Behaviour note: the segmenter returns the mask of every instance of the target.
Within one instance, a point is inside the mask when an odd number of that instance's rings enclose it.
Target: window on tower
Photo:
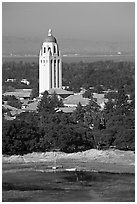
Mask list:
[[[54,87],[56,87],[56,60],[54,60]]]
[[[51,62],[50,67],[51,67],[50,72],[51,72],[50,75],[51,79],[50,77],[50,87],[53,88],[52,85],[52,59],[51,61],[50,64]]]
[[[44,46],[44,53],[46,53],[46,48]]]
[[[54,55],[56,52],[56,47],[54,45]]]
[[[60,78],[59,80],[60,75],[59,64],[59,60],[57,61],[58,65],[58,87],[60,83]]]
[[[51,48],[49,47],[48,47],[48,52],[52,53],[51,52]]]

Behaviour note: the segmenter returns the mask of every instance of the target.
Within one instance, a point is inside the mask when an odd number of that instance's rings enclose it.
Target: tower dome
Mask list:
[[[52,31],[53,30],[49,29],[47,39],[46,37],[45,42],[52,42],[57,43],[57,42],[56,38],[52,35]]]

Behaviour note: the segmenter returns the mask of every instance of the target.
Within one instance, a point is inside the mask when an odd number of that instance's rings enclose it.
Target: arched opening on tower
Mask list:
[[[50,86],[52,89],[52,59],[50,62]]]
[[[60,60],[57,61],[58,65],[58,89],[59,87],[60,81],[59,77],[60,75],[59,70],[60,72],[59,68],[59,64]]]
[[[56,48],[54,44],[54,55],[56,52]]]
[[[56,87],[56,60],[54,60],[54,87]]]

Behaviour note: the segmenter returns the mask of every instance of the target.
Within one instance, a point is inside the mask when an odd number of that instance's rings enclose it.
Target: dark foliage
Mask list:
[[[56,148],[58,148],[62,151],[67,152],[75,152],[85,150],[91,148],[93,148],[94,145],[93,136],[91,132],[88,128],[83,125],[79,124],[76,124],[73,120],[72,116],[65,114],[66,113],[62,114],[54,113],[55,114],[50,114],[46,116],[46,120],[42,123],[46,125],[42,125],[43,129],[44,134],[45,133],[44,137],[41,137],[40,142],[40,147],[41,151],[48,150]]]
[[[105,129],[101,130],[102,131],[96,130],[94,133],[96,140],[96,144],[99,144],[104,143],[108,146],[116,146],[116,148],[126,150],[134,150],[135,148],[135,122],[134,103],[129,103],[126,95],[123,88],[120,88],[117,95],[116,96],[114,101],[110,100],[106,105],[104,110],[105,124]]]
[[[15,120],[13,121],[3,121],[2,134],[3,132],[2,143],[2,150],[3,154],[10,154],[8,155],[17,154],[22,154],[38,151],[38,144],[40,136],[39,128],[35,126],[31,126],[33,125],[25,122],[26,121],[21,121]]]
[[[80,87],[83,87],[87,89],[90,87],[94,87],[94,89],[98,92],[102,92],[102,90],[107,89],[117,89],[121,86],[124,85],[126,88],[126,92],[130,93],[132,92],[133,94],[134,90],[134,63],[130,62],[123,62],[103,61],[98,61],[100,62],[86,63],[76,63],[78,64],[73,63],[69,64],[63,63],[63,79],[64,85],[68,85],[75,91],[79,90]]]
[[[36,120],[33,125],[33,121],[29,122],[29,118],[37,118],[37,122],[39,119],[38,115],[27,115],[25,116],[23,115],[17,118],[16,120],[8,122],[5,120],[3,120],[3,154],[23,154],[35,151],[49,151],[55,148],[59,148],[61,151],[68,152],[74,152],[86,150],[94,147],[94,141],[92,133],[87,127],[79,125],[80,124],[75,124],[70,116],[65,114],[52,113],[45,116],[45,120],[42,124],[42,126],[36,126]]]
[[[46,90],[43,94],[42,98],[38,106],[38,111],[41,116],[45,115],[49,113],[55,113],[55,108],[62,107],[63,105],[63,104],[62,100],[59,100],[55,92],[54,94],[50,96]]]

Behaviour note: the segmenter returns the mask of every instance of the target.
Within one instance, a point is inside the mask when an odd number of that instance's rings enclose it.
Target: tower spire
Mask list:
[[[48,34],[48,36],[51,36],[52,35],[52,31],[53,30],[49,29]]]

